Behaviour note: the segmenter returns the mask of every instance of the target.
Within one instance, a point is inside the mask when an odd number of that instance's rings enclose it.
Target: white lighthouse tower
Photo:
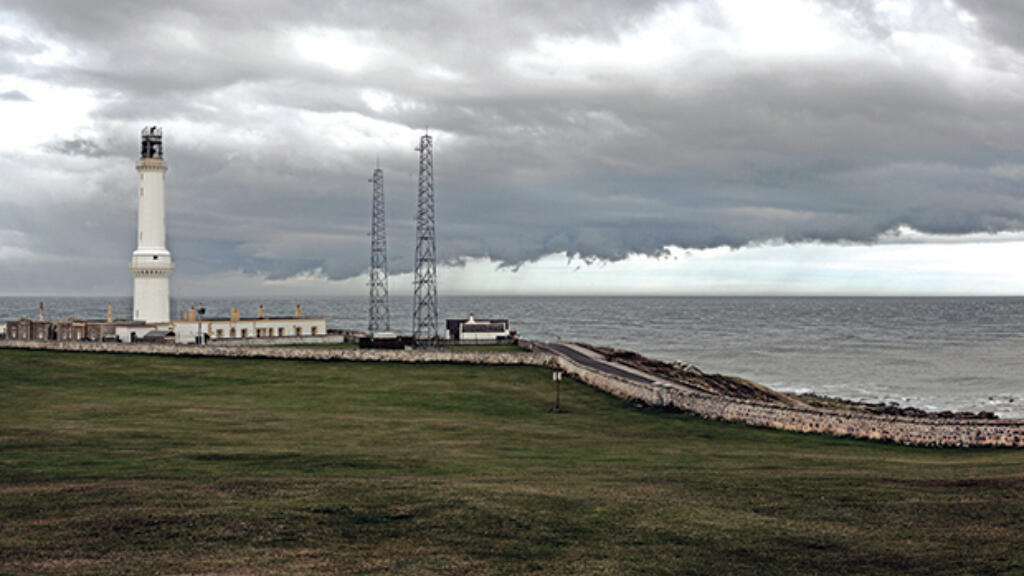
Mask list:
[[[162,130],[156,126],[143,128],[141,138],[141,155],[136,167],[140,177],[138,203],[138,248],[132,253],[131,271],[134,278],[134,303],[133,320],[151,323],[164,323],[170,321],[170,301],[169,280],[174,268],[170,253],[166,247],[164,177],[167,167],[163,160],[162,139]]]

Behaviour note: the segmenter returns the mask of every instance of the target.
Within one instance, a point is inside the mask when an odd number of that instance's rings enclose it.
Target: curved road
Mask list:
[[[633,382],[648,384],[654,384],[658,381],[634,372],[625,370],[610,362],[592,357],[569,345],[553,343],[546,343],[541,345],[557,354],[566,357],[572,361],[587,368]]]

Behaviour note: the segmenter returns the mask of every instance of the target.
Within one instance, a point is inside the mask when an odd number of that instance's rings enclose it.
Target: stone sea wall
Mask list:
[[[258,346],[204,346],[184,345],[0,340],[0,348],[139,354],[336,361],[556,366],[591,386],[617,396],[654,406],[669,407],[704,417],[770,428],[807,433],[819,433],[916,445],[939,446],[1024,446],[1024,420],[925,419],[783,406],[719,396],[677,385],[627,381],[583,367],[566,358],[545,353],[465,352],[418,350],[412,351],[398,350],[316,348]]]
[[[930,419],[790,407],[731,398],[693,390],[680,386],[626,381],[591,370],[560,356],[557,361],[563,370],[592,386],[619,397],[639,401],[652,406],[669,407],[704,417],[775,429],[877,440],[913,445],[960,447],[985,446],[1024,447],[1024,420]]]

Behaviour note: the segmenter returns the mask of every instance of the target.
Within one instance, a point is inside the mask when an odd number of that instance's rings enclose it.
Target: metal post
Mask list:
[[[560,412],[560,385],[562,378],[563,372],[559,370],[555,370],[552,374],[552,380],[556,382],[556,401],[555,405],[554,412]]]

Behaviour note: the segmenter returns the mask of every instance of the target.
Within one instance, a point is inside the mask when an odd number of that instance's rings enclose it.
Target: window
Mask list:
[[[232,327],[230,330],[230,338],[235,338],[236,336],[236,329]]]
[[[216,332],[216,337],[219,339],[224,337],[224,333],[223,329],[217,329]]]
[[[241,337],[243,338],[247,338],[248,336],[248,329],[241,329]]]
[[[285,334],[285,330],[283,327],[279,327],[278,330],[278,334],[276,334],[280,337],[283,337]]]
[[[301,336],[302,334],[302,330],[301,326],[294,326],[294,335],[297,336]]]
[[[311,328],[311,335],[316,336],[317,334],[317,328],[318,327],[314,326],[312,327]]]

